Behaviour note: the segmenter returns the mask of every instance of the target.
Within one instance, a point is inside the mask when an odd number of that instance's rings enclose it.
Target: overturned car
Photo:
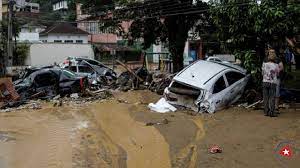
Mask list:
[[[247,75],[245,70],[239,67],[230,64],[226,64],[214,62],[204,61],[201,60],[194,63],[187,67],[176,75],[173,79],[170,85],[164,90],[164,95],[170,104],[178,105],[186,107],[198,112],[206,112],[213,113],[218,110],[222,109],[237,101],[242,95],[249,79],[251,75]]]
[[[58,67],[50,68],[45,68],[35,69],[28,72],[32,73],[28,73],[25,77],[19,80],[14,82],[15,88],[18,93],[21,97],[23,99],[35,97],[51,98],[59,94],[63,95],[82,92],[85,88],[87,84],[87,77],[81,77],[66,69],[56,68]]]

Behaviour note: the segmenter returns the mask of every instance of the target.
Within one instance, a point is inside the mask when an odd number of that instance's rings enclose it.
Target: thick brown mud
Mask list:
[[[247,110],[239,108],[231,108],[212,115],[205,114],[195,116],[189,115],[187,111],[181,110],[174,113],[163,114],[152,112],[147,108],[148,103],[157,101],[160,97],[148,91],[131,91],[126,93],[114,93],[114,98],[93,103],[73,104],[65,104],[61,107],[55,107],[50,103],[44,103],[41,110],[21,110],[8,113],[0,113],[0,168],[125,168],[144,168],[151,167],[167,168],[226,167],[283,167],[280,161],[276,160],[274,149],[279,142],[292,139],[299,148],[300,130],[300,113],[296,110],[283,110],[279,118],[270,118],[263,116],[262,111]],[[283,162],[292,168],[298,167],[300,163],[300,151],[295,151],[292,159]],[[216,143],[223,149],[223,153],[217,154],[210,154],[207,149]],[[167,124],[145,126],[148,123],[161,123],[167,120]]]

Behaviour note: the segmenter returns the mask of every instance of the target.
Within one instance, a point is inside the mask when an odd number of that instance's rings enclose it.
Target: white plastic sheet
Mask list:
[[[151,110],[157,112],[162,113],[166,113],[171,111],[174,112],[177,110],[174,106],[170,105],[165,99],[166,98],[161,98],[156,104],[150,103],[148,106]]]

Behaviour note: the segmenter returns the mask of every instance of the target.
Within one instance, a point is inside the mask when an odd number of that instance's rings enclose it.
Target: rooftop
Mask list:
[[[41,36],[44,36],[50,34],[73,34],[84,35],[88,35],[89,33],[78,28],[74,26],[69,23],[61,22],[63,23],[56,24],[47,28],[47,29],[40,33]]]

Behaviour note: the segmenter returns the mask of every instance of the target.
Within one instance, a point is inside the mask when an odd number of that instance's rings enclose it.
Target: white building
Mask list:
[[[54,0],[52,4],[53,8],[53,11],[63,10],[67,10],[68,8],[68,1],[66,0]]]
[[[44,42],[45,43],[72,43],[83,44],[88,43],[88,37],[89,33],[78,28],[68,23],[61,23],[56,25],[55,25],[48,28],[42,32],[40,34],[40,41]]]
[[[34,13],[39,13],[40,9],[40,5],[38,3],[24,2],[25,3],[21,6],[17,5],[16,7],[17,11],[22,11]]]
[[[23,25],[21,28],[21,30],[17,38],[18,41],[25,42],[38,42],[40,41],[39,37],[39,33],[45,30],[46,28],[46,26],[44,26],[37,24],[31,23],[30,23]]]

